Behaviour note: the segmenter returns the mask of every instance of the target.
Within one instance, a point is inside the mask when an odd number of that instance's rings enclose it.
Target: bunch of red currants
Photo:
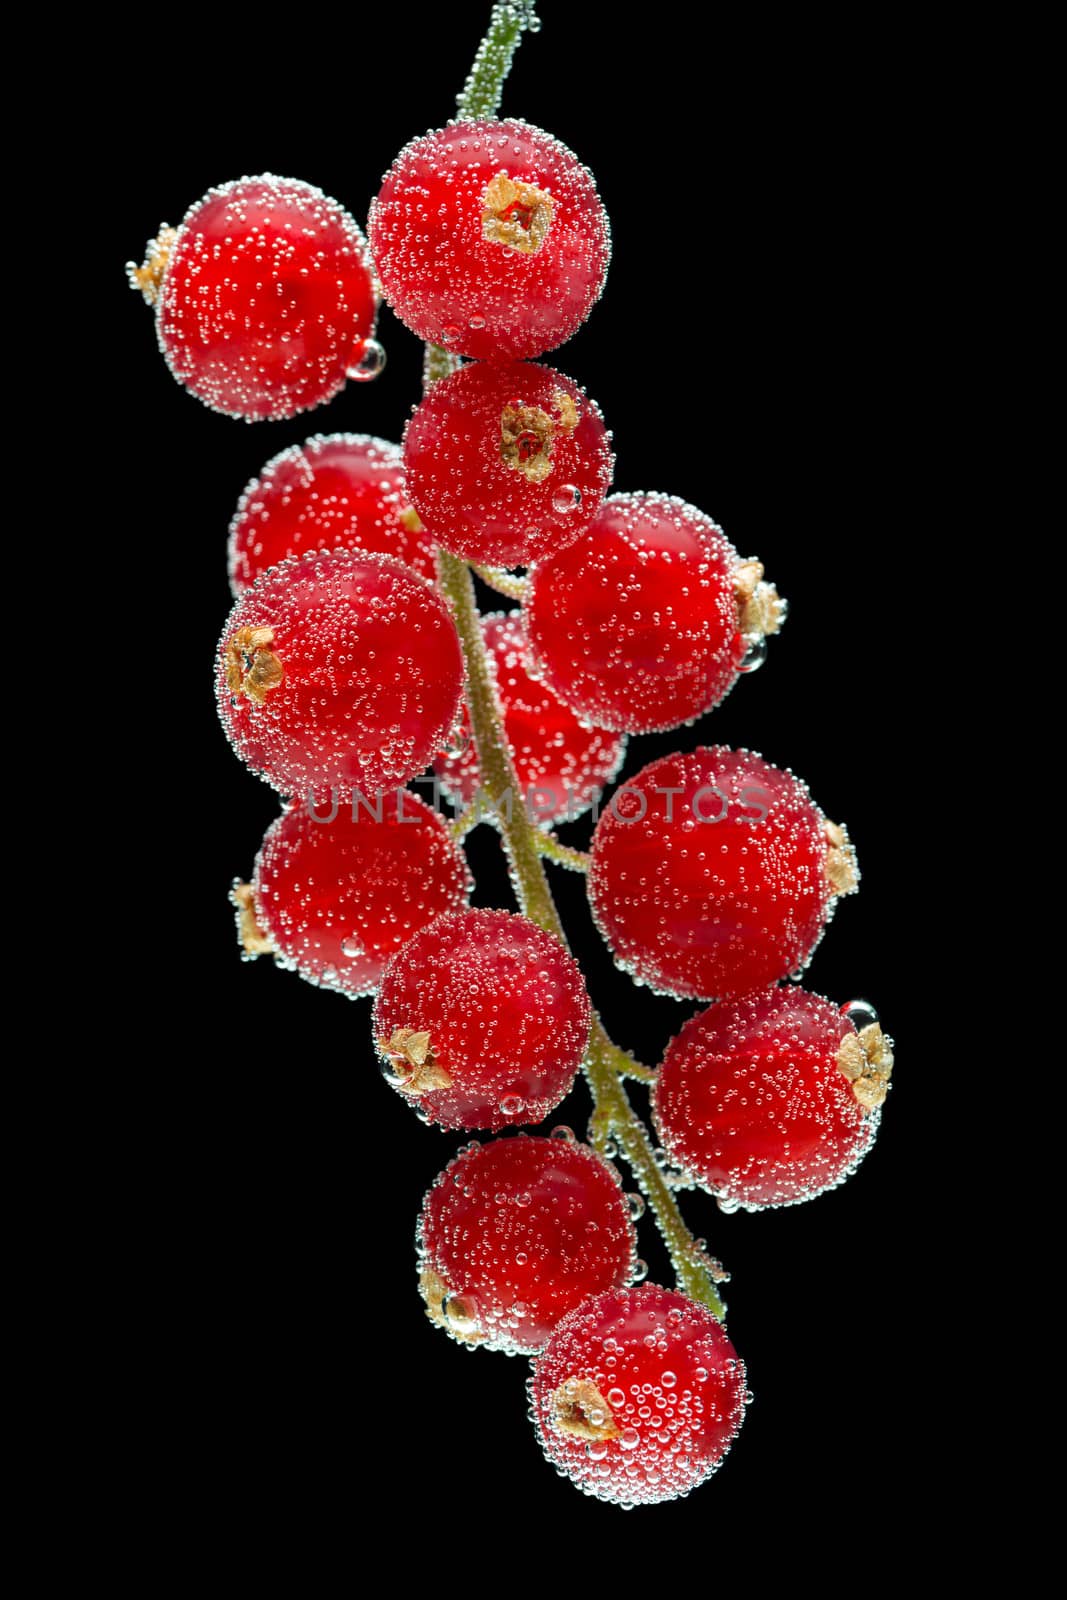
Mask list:
[[[587,1492],[628,1506],[682,1495],[716,1469],[742,1422],[746,1386],[709,1273],[707,1295],[641,1283],[634,1225],[644,1202],[623,1192],[608,1135],[628,1154],[641,1140],[621,1087],[628,1070],[651,1081],[654,1127],[680,1183],[705,1186],[726,1210],[795,1204],[843,1181],[873,1142],[893,1055],[870,1008],[835,1005],[796,984],[840,898],[858,885],[854,850],[796,777],[748,751],[712,746],[662,757],[623,782],[597,820],[588,856],[560,845],[551,828],[594,807],[623,764],[626,735],[679,728],[709,711],[763,656],[786,611],[758,560],[741,557],[707,515],[666,493],[612,494],[612,445],[598,406],[569,376],[533,361],[572,336],[600,294],[611,253],[608,223],[591,175],[557,139],[521,121],[461,120],[416,140],[397,156],[369,213],[368,240],[340,206],[305,183],[263,175],[215,189],[153,243],[131,279],[155,307],[159,342],[175,377],[212,408],[249,420],[293,416],[381,369],[374,324],[380,295],[430,348],[427,391],[398,446],[363,435],[318,435],[274,458],[243,494],[229,533],[234,605],[219,642],[215,681],[222,725],[239,756],[285,798],[248,883],[234,887],[242,947],[350,997],[374,995],[373,1039],[387,1079],[425,1122],[493,1133],[541,1122],[565,1099],[600,1033],[580,969],[537,893],[542,856],[585,871],[593,916],[620,967],[658,992],[712,1003],[684,1024],[654,1075],[614,1050],[612,1099],[585,1145],[567,1127],[466,1145],[427,1193],[418,1226],[418,1279],[430,1319],[461,1343],[532,1356],[531,1415],[547,1456]],[[522,913],[471,908],[463,832],[487,819],[502,832]],[[520,605],[467,624],[443,573],[463,563]],[[451,822],[407,787],[431,766],[458,814]],[[671,1244],[682,1227],[667,1180],[653,1206]],[[492,740],[505,752],[505,785],[488,771]]]

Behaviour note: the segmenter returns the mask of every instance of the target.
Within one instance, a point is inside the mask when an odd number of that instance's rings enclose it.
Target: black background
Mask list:
[[[379,1077],[368,1046],[368,1009],[237,955],[227,887],[248,874],[276,798],[234,759],[216,722],[209,673],[226,610],[225,531],[240,491],[272,454],[315,431],[365,431],[396,440],[420,390],[421,347],[383,307],[378,332],[390,358],[383,376],[290,423],[249,426],[213,414],[174,384],[156,347],[151,315],[122,285],[121,263],[216,182],[268,170],[317,183],[363,222],[379,177],[406,139],[450,116],[481,27],[483,7],[397,8],[332,24],[312,15],[269,37],[220,26],[209,42],[176,26],[127,38],[128,72],[99,83],[94,122],[105,138],[113,272],[105,289],[112,388],[123,395],[119,559],[149,597],[114,652],[141,708],[116,734],[138,802],[123,809],[124,890],[142,909],[126,968],[149,998],[151,1023],[123,1040],[140,1068],[114,1095],[124,1137],[100,1183],[108,1216],[105,1256],[119,1305],[120,1433],[138,1529],[160,1560],[218,1534],[227,1565],[287,1540],[340,1554],[356,1580],[387,1509],[410,1531],[389,1547],[399,1576],[467,1584],[484,1554],[544,1556],[540,1541],[574,1534],[596,1582],[610,1542],[753,1563],[828,1560],[843,1577],[890,1518],[901,1529],[923,1508],[916,1455],[936,1472],[943,1308],[928,1295],[937,1255],[929,1219],[928,1022],[920,999],[938,980],[916,948],[914,885],[927,858],[921,820],[931,775],[913,753],[925,722],[921,508],[914,477],[917,376],[910,357],[918,138],[899,108],[924,94],[913,45],[852,17],[841,70],[841,32],[794,18],[742,27],[701,9],[698,23],[542,1],[543,31],[522,44],[502,105],[562,137],[595,172],[612,223],[615,250],[604,297],[574,341],[546,358],[589,388],[615,434],[616,488],[671,491],[711,513],[743,554],[758,554],[792,610],[766,664],[693,730],[631,741],[627,770],[695,742],[744,744],[804,777],[825,812],[848,823],[864,875],[860,894],[842,903],[808,974],[811,987],[836,999],[870,998],[898,1043],[898,1073],[876,1148],[844,1188],[798,1209],[723,1218],[705,1195],[684,1195],[683,1212],[731,1271],[729,1327],[757,1398],[718,1478],[683,1501],[628,1514],[581,1497],[542,1461],[524,1413],[524,1363],[455,1347],[425,1322],[414,1285],[412,1233],[422,1193],[461,1141],[422,1127]],[[579,878],[552,870],[572,940],[612,1036],[651,1062],[694,1007],[632,990],[593,934]],[[493,836],[471,845],[482,904],[509,904]],[[650,1223],[640,1239],[654,1279],[669,1272]],[[583,1128],[589,1105],[581,1085],[555,1118]]]

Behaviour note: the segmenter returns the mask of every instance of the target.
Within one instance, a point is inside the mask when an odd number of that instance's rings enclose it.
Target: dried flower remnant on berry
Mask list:
[[[552,1395],[553,1421],[559,1431],[581,1439],[599,1441],[616,1438],[619,1434],[610,1406],[593,1383],[586,1379],[568,1379]]]
[[[886,1096],[894,1062],[892,1042],[886,1038],[876,1021],[859,1030],[858,1034],[849,1034],[842,1040],[836,1059],[838,1067],[850,1082],[853,1095],[864,1110],[871,1111],[882,1105]]]
[[[520,472],[531,482],[542,483],[552,471],[552,447],[557,425],[542,407],[519,404],[506,405],[501,414],[501,458],[507,465]],[[560,419],[559,426],[564,432],[572,432],[577,424],[577,410],[571,397],[558,389],[553,396]]]
[[[826,819],[824,823],[825,836],[829,844],[826,861],[825,872],[833,893],[838,896],[849,894],[857,890],[859,882],[859,871],[856,853],[843,826]]]
[[[280,685],[284,677],[284,670],[280,658],[266,647],[274,642],[274,631],[268,627],[246,627],[237,630],[226,644],[226,684],[233,695],[244,694],[257,705],[263,706],[269,692]]]
[[[420,1274],[419,1287],[426,1306],[426,1312],[431,1321],[444,1329],[458,1341],[472,1345],[484,1343],[487,1336],[479,1327],[470,1306],[462,1299],[451,1294],[447,1286],[437,1274],[431,1271],[425,1271]]]
[[[274,952],[275,947],[269,934],[261,928],[256,918],[255,897],[253,887],[247,882],[235,881],[230,898],[238,913],[238,938],[246,958],[250,959],[257,956]]]
[[[750,559],[738,565],[733,576],[738,605],[738,627],[746,638],[770,636],[779,631],[785,618],[786,602],[779,597],[774,585],[763,581],[764,567],[757,559]]]
[[[429,1032],[397,1027],[389,1038],[378,1039],[378,1048],[394,1068],[393,1081],[402,1092],[417,1099],[431,1090],[452,1087],[452,1078],[435,1060]]]
[[[162,288],[164,277],[178,231],[163,223],[156,238],[147,243],[145,262],[139,267],[133,262],[127,262],[127,274],[131,288],[140,291],[146,303],[152,307],[156,304]]]
[[[552,220],[553,202],[549,193],[531,184],[513,180],[502,171],[491,180],[486,190],[483,203],[482,232],[486,239],[527,254],[535,254],[545,241]]]

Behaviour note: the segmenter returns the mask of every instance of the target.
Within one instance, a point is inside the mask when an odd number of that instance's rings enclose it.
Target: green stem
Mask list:
[[[536,848],[541,856],[567,868],[584,873],[588,871],[590,863],[589,853],[564,845],[551,833],[538,828],[535,832]]]
[[[500,568],[478,564],[472,564],[472,569],[487,586],[504,595],[521,601],[525,599],[529,590],[529,583],[527,578],[516,575]]]
[[[451,607],[465,658],[467,703],[478,759],[481,790],[496,812],[517,899],[526,916],[566,945],[566,936],[549,887],[541,856],[549,839],[530,820],[515,773],[485,649],[470,567],[440,547],[437,553],[439,586]],[[648,1080],[652,1074],[611,1042],[595,1012],[584,1067],[594,1100],[592,1138],[603,1149],[613,1136],[653,1210],[681,1289],[722,1319],[725,1309],[716,1289],[711,1262],[693,1239],[654,1156],[648,1134],[630,1106],[622,1081],[624,1075]],[[523,28],[535,24],[532,5],[498,3],[458,106],[462,117],[488,117],[496,113],[505,76]],[[439,347],[427,346],[424,368],[426,387],[456,369],[456,359]]]
[[[463,90],[457,98],[459,118],[465,120],[491,118],[497,115],[503,86],[523,30],[538,31],[540,24],[535,14],[534,0],[499,0],[493,7],[488,30],[479,47],[470,73]]]

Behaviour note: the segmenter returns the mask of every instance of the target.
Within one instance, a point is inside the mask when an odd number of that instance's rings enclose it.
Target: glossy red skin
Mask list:
[[[535,821],[546,823],[580,815],[617,772],[625,752],[625,737],[583,725],[544,684],[530,677],[525,665],[524,636],[519,612],[482,616],[481,624],[519,786]],[[434,768],[448,793],[466,805],[477,793],[479,777],[477,753],[472,740],[461,753],[439,759]]]
[[[437,591],[394,558],[341,551],[296,557],[265,573],[236,603],[223,630],[217,657],[216,692],[222,723],[239,756],[279,791],[289,796],[359,788],[367,795],[397,787],[421,772],[446,744],[457,715],[463,687],[463,660],[449,609]],[[243,628],[271,627],[275,636],[270,648],[284,664],[284,680],[257,706],[244,693],[234,697],[225,677],[228,642]]]
[[[497,360],[529,360],[572,337],[602,290],[610,252],[609,226],[591,175],[565,146],[542,130],[516,119],[455,123],[413,141],[396,157],[369,212],[368,236],[386,300],[406,326],[422,338],[466,357]],[[491,180],[499,173],[549,193],[555,205],[547,235],[536,253],[524,253],[483,237],[484,194]]]
[[[448,1294],[461,1297],[484,1337],[483,1348],[528,1354],[541,1349],[563,1316],[594,1295],[629,1282],[634,1267],[636,1234],[617,1173],[590,1148],[570,1138],[522,1136],[469,1146],[445,1169],[425,1197],[417,1231],[420,1272],[431,1271],[440,1278]]]
[[[654,1125],[671,1160],[728,1204],[752,1209],[798,1203],[842,1182],[867,1150],[878,1124],[878,1113],[864,1112],[835,1059],[842,1040],[857,1031],[843,1011],[822,997],[788,985],[717,1004],[691,1018],[668,1047],[653,1092]]]
[[[212,408],[248,420],[286,418],[330,400],[346,382],[346,370],[358,364],[375,327],[377,297],[366,241],[351,216],[311,184],[266,174],[214,188],[185,215],[167,265],[157,309],[157,336],[169,366],[178,380]]]
[[[740,1428],[746,1399],[744,1368],[722,1326],[711,1312],[679,1293],[648,1283],[602,1294],[565,1318],[534,1363],[529,1388],[536,1432],[547,1457],[589,1495],[624,1505],[656,1503],[683,1495],[714,1473]],[[560,1430],[555,1423],[554,1393],[569,1380],[590,1381],[608,1404],[618,1436],[594,1442]]]
[[[443,917],[415,937],[385,973],[374,1007],[373,1032],[384,1063],[389,1060],[383,1044],[399,1029],[429,1032],[434,1056],[452,1079],[452,1086],[428,1090],[412,1101],[425,1116],[446,1128],[490,1129],[540,1121],[559,1104],[571,1087],[588,1041],[590,1010],[581,971],[565,946],[526,918],[501,911],[476,909]]]
[[[405,473],[412,501],[437,542],[469,561],[519,567],[581,539],[600,507],[612,479],[613,457],[599,409],[571,379],[546,366],[520,362],[470,365],[434,384],[407,424],[403,444]],[[502,420],[506,406],[539,408],[555,427],[546,455],[552,467],[544,481],[534,482],[502,456]],[[579,412],[576,427],[566,430],[559,395],[563,394]]]
[[[625,782],[602,813],[593,838],[587,885],[594,918],[620,966],[654,989],[677,996],[710,1000],[761,988],[805,966],[835,905],[826,873],[828,847],[823,816],[800,781],[750,752],[713,747],[662,757]],[[656,793],[657,789],[682,789],[679,794]],[[724,799],[709,791],[716,785]]]
[[[279,964],[297,971],[305,980],[356,997],[373,994],[387,964],[416,932],[440,915],[466,905],[472,885],[463,852],[440,815],[406,789],[382,796],[380,808],[359,805],[354,822],[351,805],[327,806],[312,815],[304,804],[295,801],[268,829],[256,861],[253,883],[257,921],[275,943]]]
[[[609,496],[583,539],[536,565],[524,611],[533,660],[552,690],[579,715],[602,727],[635,733],[672,729],[692,720],[720,702],[737,678],[747,645],[739,629],[734,577],[739,556],[721,531],[707,516],[680,500],[660,494],[626,494]]]
[[[317,435],[276,455],[244,490],[229,532],[229,572],[232,592],[239,597],[264,570],[292,556],[342,548],[392,556],[432,583],[436,577],[434,545],[426,531],[412,531],[400,518],[413,510],[405,492],[400,446],[365,435],[341,434],[327,436]]]

